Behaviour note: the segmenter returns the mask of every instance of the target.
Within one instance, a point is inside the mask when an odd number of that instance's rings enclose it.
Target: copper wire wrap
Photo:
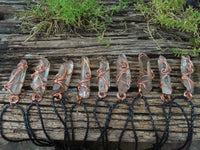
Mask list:
[[[78,91],[79,91],[80,91],[81,87],[86,88],[88,91],[88,97],[86,98],[89,98],[90,94],[90,87],[86,85],[81,84],[87,82],[89,82],[90,81],[92,77],[91,74],[91,70],[89,69],[89,72],[86,73],[86,77],[87,79],[80,81],[78,85]],[[88,68],[90,68],[89,62],[83,57],[82,58],[86,64]],[[83,99],[79,96],[79,92],[78,92],[77,95],[77,99],[79,102],[80,104],[82,100]]]
[[[121,59],[121,63],[122,62],[120,66],[120,72],[117,74],[116,79],[117,77],[116,85],[120,84],[118,83],[120,82],[124,83],[127,87],[128,89],[129,85],[125,82],[127,81],[121,80],[122,75],[125,74],[127,75],[130,80],[131,83],[132,81],[132,80],[129,74],[128,75],[126,71],[129,70],[128,66],[128,62],[124,59],[119,57],[118,59]],[[126,98],[126,93],[124,93],[121,95],[120,95],[119,91],[117,94],[117,98],[121,100],[127,99]]]
[[[151,82],[154,78],[155,76],[153,72],[153,70],[151,70],[151,75],[149,75],[148,76],[147,71],[141,72],[140,70],[140,74],[142,75],[138,80],[137,84],[138,90],[138,94],[142,95],[142,86],[146,91],[150,92],[152,90],[147,88],[145,83]],[[148,56],[144,53],[140,53],[138,57],[139,64],[140,66],[141,61],[141,57],[143,57],[143,56],[147,58],[148,60]],[[141,81],[145,78],[147,78],[147,80]]]
[[[170,76],[171,68],[168,63],[164,60],[159,58],[159,60],[165,64],[168,69],[167,71],[165,68],[161,68],[163,69],[159,72],[162,72],[160,73],[164,75],[160,81],[160,89],[163,85],[164,86],[170,90],[172,93],[172,88],[171,88],[165,84],[162,84],[162,82],[169,74]],[[171,99],[171,95],[169,95],[162,93],[161,96],[161,100],[164,102],[169,102]]]
[[[194,71],[194,67],[193,62],[189,59],[185,57],[183,57],[181,61],[184,60],[188,61],[190,63],[187,63],[186,68],[182,73],[184,73],[184,75],[182,75],[181,80],[181,81],[183,85],[183,80],[186,80],[189,86],[189,90],[187,90],[184,92],[184,96],[188,98],[188,100],[191,100],[192,99],[192,95],[191,90],[193,85],[194,87],[194,83],[189,77],[189,75],[193,73]]]
[[[18,74],[22,71],[28,68],[27,61],[25,60],[21,60],[19,64],[17,66],[17,70],[15,74],[13,76],[9,81],[10,82],[7,82],[4,86],[4,88],[8,90],[10,92],[11,96],[9,98],[9,102],[12,104],[14,104],[18,102],[19,100],[19,96],[17,96],[21,93],[16,94],[18,95],[14,94],[13,91],[9,88],[8,87],[8,86],[18,84],[22,84],[23,86],[23,83],[21,82],[13,82],[13,81]]]
[[[33,88],[33,92],[35,92],[32,96],[32,100],[35,101],[41,102],[40,101],[42,100],[42,96],[37,92],[37,89],[43,87],[46,89],[46,85],[43,83],[43,79],[40,75],[40,73],[44,72],[49,66],[49,62],[47,66],[48,67],[45,67],[44,62],[41,60],[38,61],[43,65],[39,65],[35,68],[35,72],[31,75],[32,80],[37,74],[41,82],[40,86],[39,84],[34,90]]]
[[[99,85],[99,78],[101,78],[104,82],[108,88],[109,89],[110,88],[108,83],[104,77],[102,76],[105,74],[110,71],[110,69],[106,70],[105,71],[105,66],[103,63],[103,69],[102,70],[100,69],[97,70],[97,82]],[[99,98],[104,98],[108,95],[106,94],[108,93],[99,91],[98,94]]]
[[[65,92],[65,88],[66,88],[69,86],[65,84],[64,81],[65,80],[71,76],[72,76],[72,73],[71,73],[67,75],[67,69],[64,64],[62,64],[64,69],[64,73],[62,76],[60,73],[56,74],[55,79],[53,82],[53,86],[55,84],[59,84],[62,90],[61,91],[54,94],[53,96],[55,96],[55,100],[58,101],[56,100],[61,100],[62,98],[62,93]]]

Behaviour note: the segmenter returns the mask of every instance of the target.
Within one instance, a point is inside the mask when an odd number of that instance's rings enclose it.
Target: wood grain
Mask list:
[[[160,54],[165,54],[172,69],[171,75],[173,90],[173,96],[182,95],[185,89],[181,83],[180,58],[175,57],[173,53],[173,48],[178,48],[191,49],[191,45],[187,43],[188,38],[187,34],[167,30],[161,27],[150,25],[151,30],[155,35],[155,37],[163,49],[167,48],[167,51],[163,52],[156,49],[156,45],[153,41],[149,39],[149,35],[143,32],[147,27],[146,21],[142,15],[136,10],[132,4],[127,9],[113,16],[113,23],[109,25],[105,36],[105,40],[111,39],[110,46],[105,49],[107,42],[99,43],[95,33],[83,33],[79,36],[71,33],[67,35],[63,34],[59,34],[49,37],[32,38],[28,42],[24,42],[27,37],[27,33],[22,33],[17,26],[19,22],[16,18],[16,13],[23,11],[25,6],[24,0],[0,0],[0,13],[4,16],[0,23],[0,89],[0,111],[8,102],[8,93],[3,89],[3,85],[9,80],[10,73],[16,66],[20,59],[26,59],[29,66],[20,98],[19,105],[25,110],[31,102],[32,91],[30,87],[31,80],[31,76],[38,61],[42,57],[48,58],[51,64],[46,93],[43,100],[40,105],[43,116],[46,129],[49,134],[53,139],[63,140],[63,127],[55,114],[51,105],[52,89],[52,83],[60,65],[66,58],[74,60],[75,66],[74,71],[68,92],[65,93],[66,103],[65,105],[69,113],[70,106],[76,102],[77,86],[80,79],[81,68],[80,68],[81,56],[88,56],[90,60],[92,73],[91,88],[91,95],[89,99],[84,99],[83,102],[86,106],[89,112],[90,120],[90,127],[88,141],[95,141],[100,134],[93,116],[93,110],[98,91],[96,77],[96,72],[101,59],[108,59],[111,69],[111,85],[107,99],[111,105],[117,100],[116,95],[117,91],[115,75],[117,75],[116,70],[116,62],[117,56],[121,53],[125,53],[129,62],[133,81],[130,89],[127,94],[127,100],[131,103],[137,92],[136,82],[139,76],[139,69],[137,57],[139,53],[144,52],[148,54],[151,60],[152,68],[155,74],[155,78],[153,81],[153,90],[147,97],[157,129],[161,136],[165,126],[164,118],[162,114],[162,102],[160,98],[161,91],[159,87],[159,76],[157,64],[157,60]],[[154,133],[146,110],[143,101],[137,100],[134,109],[134,115],[135,125],[140,142],[150,142],[155,141]],[[5,114],[3,118],[5,121],[3,124],[4,131],[7,137],[18,138],[26,138],[27,136],[20,112],[14,108],[10,108]],[[199,107],[200,95],[199,91],[200,87],[199,74],[199,65],[200,67],[199,57],[193,55],[192,59],[195,66],[195,72],[193,76],[195,83],[195,93],[192,101],[195,106],[194,140],[200,140],[200,112]],[[112,119],[109,126],[109,141],[117,141],[126,119],[128,111],[128,107],[121,103],[113,112]],[[169,141],[184,141],[187,135],[187,127],[181,111],[174,106],[172,120],[170,124],[170,136]],[[83,140],[86,124],[86,119],[82,107],[77,107],[73,114],[76,136],[76,140]],[[30,118],[32,127],[40,138],[45,138],[40,123],[36,107],[31,110]],[[97,109],[97,116],[103,127],[105,120],[108,110],[102,102]],[[122,141],[133,142],[134,137],[130,123],[129,123]],[[176,102],[182,105],[188,115],[190,114],[190,105],[182,100]],[[63,111],[59,104],[55,104],[62,115]],[[163,38],[156,38],[157,31],[161,34]],[[107,5],[111,5],[114,1],[106,1]],[[125,33],[125,28],[122,22],[126,22],[127,30]],[[68,119],[68,125],[70,128],[69,117]]]

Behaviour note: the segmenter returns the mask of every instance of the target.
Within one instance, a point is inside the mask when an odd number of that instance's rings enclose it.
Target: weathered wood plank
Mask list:
[[[81,56],[85,55],[89,57],[91,64],[92,75],[91,88],[91,97],[83,101],[89,111],[90,121],[90,127],[88,140],[93,141],[100,135],[100,133],[93,117],[93,109],[97,95],[96,71],[100,61],[103,57],[109,61],[111,69],[111,87],[108,93],[107,100],[112,104],[117,100],[116,95],[117,89],[115,84],[116,68],[116,63],[117,55],[123,52],[126,54],[129,62],[133,81],[131,88],[127,94],[127,100],[131,103],[132,99],[137,93],[136,81],[139,76],[139,69],[137,57],[138,53],[145,52],[150,56],[152,65],[155,75],[153,82],[153,91],[147,96],[149,104],[157,128],[161,136],[165,126],[164,118],[162,114],[162,102],[160,98],[161,91],[159,87],[159,76],[157,64],[157,59],[160,54],[165,54],[172,69],[171,78],[172,76],[173,95],[180,95],[184,92],[184,88],[181,83],[180,64],[180,59],[175,57],[172,52],[173,48],[178,48],[191,49],[191,45],[186,42],[188,38],[188,34],[179,33],[175,31],[171,32],[165,30],[151,25],[151,29],[155,32],[159,30],[164,38],[162,40],[156,38],[162,48],[169,48],[164,53],[160,51],[156,50],[156,44],[151,40],[149,40],[149,35],[143,32],[147,27],[144,17],[131,5],[127,10],[113,16],[113,23],[109,26],[105,35],[106,40],[111,39],[110,46],[106,49],[107,42],[102,43],[98,42],[95,33],[84,33],[80,36],[71,33],[67,35],[62,34],[58,34],[51,37],[32,38],[28,42],[24,42],[27,37],[26,33],[22,33],[17,26],[18,22],[14,14],[16,12],[23,11],[25,3],[20,0],[0,0],[1,13],[8,14],[8,18],[0,21],[0,62],[0,93],[0,111],[8,102],[8,97],[7,92],[3,89],[3,85],[9,80],[11,70],[15,68],[20,59],[26,59],[29,65],[24,86],[20,98],[19,104],[25,111],[31,101],[32,92],[30,87],[31,79],[30,75],[33,73],[38,60],[41,56],[46,57],[50,60],[51,66],[47,86],[47,90],[43,100],[40,103],[41,109],[44,119],[45,126],[52,139],[63,140],[63,127],[55,114],[51,105],[52,90],[52,84],[54,77],[58,70],[60,62],[61,64],[64,58],[69,58],[73,60],[75,64],[75,68],[69,89],[65,96],[68,100],[65,105],[68,111],[76,100],[77,86],[80,79],[80,68]],[[134,115],[135,125],[140,142],[155,141],[155,138],[148,115],[143,102],[139,99],[134,106]],[[19,110],[12,108],[6,112],[4,118],[5,122],[3,126],[6,136],[18,138],[27,138],[27,136]],[[112,119],[110,123],[109,136],[109,141],[117,141],[122,128],[127,117],[128,109],[126,105],[122,104],[113,111]],[[195,107],[194,140],[200,139],[200,113],[199,106],[200,97],[199,65],[200,67],[199,57],[192,57],[195,67],[194,79],[195,83],[195,92],[193,100]],[[181,141],[185,139],[187,135],[187,131],[186,124],[180,110],[173,107],[173,116],[170,125],[170,136],[169,141]],[[73,114],[77,141],[83,139],[86,125],[86,119],[82,108],[78,107]],[[32,127],[41,138],[45,138],[40,123],[36,107],[31,110],[30,118]],[[102,102],[97,109],[97,117],[103,126],[108,110]],[[133,142],[134,138],[130,122],[123,138],[124,141]],[[190,114],[190,108],[188,103],[180,100],[179,102],[183,107],[188,115]],[[125,21],[128,28],[126,33],[122,22]],[[104,1],[108,5],[112,5],[116,1]],[[62,114],[62,107],[57,103],[58,111]],[[69,117],[68,119],[68,125],[70,128]]]

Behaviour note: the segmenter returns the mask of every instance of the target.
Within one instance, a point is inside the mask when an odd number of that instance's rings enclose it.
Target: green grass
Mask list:
[[[138,2],[135,6],[136,6],[148,20],[148,22],[149,22],[163,26],[167,28],[168,29],[174,29],[179,31],[180,32],[185,32],[191,35],[191,37],[189,41],[188,42],[192,43],[193,47],[194,48],[190,51],[175,49],[174,50],[176,56],[179,56],[185,54],[191,54],[199,55],[200,37],[199,33],[200,19],[200,14],[198,10],[195,10],[191,7],[184,9],[185,3],[186,5],[186,0],[152,0],[147,3],[142,0]]]
[[[121,9],[125,9],[127,5],[130,0],[119,0],[117,5],[113,5],[109,8],[104,5],[100,0],[41,0],[36,3],[31,3],[27,0],[27,7],[30,9],[19,15],[19,19],[21,22],[20,26],[23,31],[30,31],[30,36],[27,40],[36,35],[49,35],[59,33],[76,32],[74,33],[80,32],[78,33],[85,32],[93,32],[97,33],[99,40],[102,41],[104,37],[104,34],[106,30],[106,24],[112,22],[112,15],[117,12]]]

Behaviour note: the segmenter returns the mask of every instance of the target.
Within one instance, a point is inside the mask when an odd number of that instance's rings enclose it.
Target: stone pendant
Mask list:
[[[192,94],[193,92],[194,94],[194,82],[192,80],[192,74],[194,71],[194,67],[189,55],[185,56],[182,56],[181,63],[181,67],[182,79],[183,83],[187,90],[188,91]]]
[[[128,62],[126,57],[125,54],[121,54],[118,56],[117,63],[117,71],[118,75],[117,76],[117,80],[116,84],[118,85],[118,91],[120,96],[124,95],[129,89],[131,84],[131,73],[130,71]]]
[[[148,56],[146,54],[142,53],[140,54],[139,55],[140,74],[140,77],[138,81],[138,84],[140,85],[138,85],[143,95],[146,94],[147,94],[151,91],[152,87],[152,77],[153,79],[152,74],[153,74],[151,68],[150,60]]]
[[[107,93],[110,86],[110,73],[109,62],[107,60],[103,60],[100,62],[100,66],[97,72],[98,84],[99,92],[103,94],[103,93]]]
[[[39,62],[38,66],[35,68],[35,72],[30,76],[34,79],[33,80],[31,84],[31,87],[35,93],[36,97],[40,99],[42,99],[42,97],[45,91],[47,82],[47,78],[49,73],[50,65],[49,61],[45,58],[42,58]]]
[[[71,78],[73,71],[74,66],[73,61],[69,60],[67,61],[61,65],[58,73],[55,78],[57,79],[54,80],[53,89],[54,91],[61,92],[61,93],[67,91],[68,88],[70,83]]]
[[[21,93],[21,89],[22,89],[26,74],[26,71],[28,67],[27,65],[27,61],[25,60],[21,60],[17,67],[17,69],[14,69],[11,74],[10,77],[9,81],[6,85],[6,90],[7,88],[9,93],[10,91],[10,94],[15,95],[19,95]]]
[[[158,60],[158,64],[160,75],[160,81],[161,79],[160,84],[162,89],[162,93],[167,95],[171,95],[172,93],[171,80],[170,75],[171,69],[168,63],[167,64],[167,59],[163,56],[161,54]]]
[[[82,57],[81,70],[81,81],[78,86],[79,92],[79,97],[82,98],[89,98],[90,94],[90,84],[91,76],[90,63],[88,58],[86,57]]]

